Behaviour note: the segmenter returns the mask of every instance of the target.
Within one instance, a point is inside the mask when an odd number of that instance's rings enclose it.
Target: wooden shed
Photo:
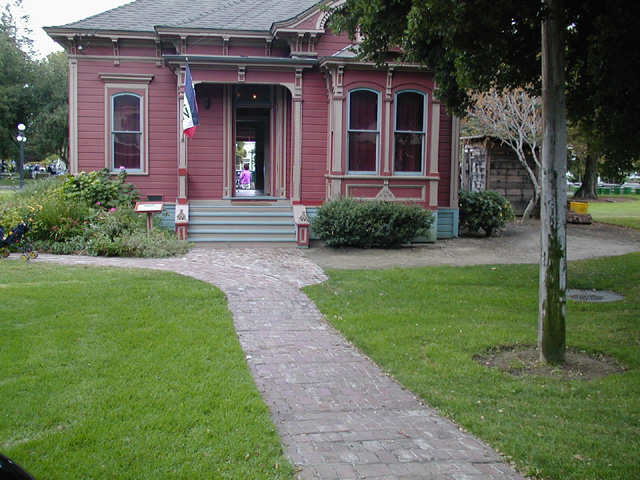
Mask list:
[[[526,170],[519,160],[515,151],[508,145],[495,138],[486,136],[476,136],[472,137],[462,137],[461,142],[463,152],[461,170],[461,189],[473,191],[490,190],[495,191],[505,196],[511,203],[517,216],[522,216],[528,203],[534,194],[534,187]],[[535,171],[535,164],[530,157],[528,165]]]

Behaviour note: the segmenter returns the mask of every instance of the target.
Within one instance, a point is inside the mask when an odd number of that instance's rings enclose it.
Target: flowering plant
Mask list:
[[[84,233],[89,223],[87,220],[83,222],[80,218],[64,217],[60,217],[59,222],[55,225],[51,227],[51,233],[50,238],[58,242],[63,241],[84,235]]]

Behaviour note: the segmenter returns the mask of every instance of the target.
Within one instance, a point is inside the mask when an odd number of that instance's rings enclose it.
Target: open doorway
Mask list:
[[[270,195],[270,151],[272,96],[272,90],[270,86],[256,85],[243,85],[236,88],[235,161],[236,183],[235,197],[257,197]],[[249,170],[250,175],[241,173],[245,170]],[[246,181],[246,176],[250,176],[250,182]]]

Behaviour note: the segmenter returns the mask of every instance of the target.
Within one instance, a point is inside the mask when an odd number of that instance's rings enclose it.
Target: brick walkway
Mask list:
[[[298,249],[232,249],[208,250],[196,249],[183,258],[154,260],[43,255],[37,260],[72,265],[94,265],[147,268],[174,271],[215,285],[226,293],[238,335],[257,385],[270,409],[289,456],[299,470],[298,479],[437,479],[476,480],[525,479],[503,463],[498,454],[423,404],[348,343],[324,319],[314,304],[299,290],[302,286],[325,281],[326,275]]]

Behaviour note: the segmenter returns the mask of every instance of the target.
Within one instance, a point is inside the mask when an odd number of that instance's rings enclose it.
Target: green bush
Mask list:
[[[45,242],[40,244],[36,243],[36,249],[41,250],[49,250],[52,254],[62,255],[81,254],[86,252],[86,246],[87,242],[84,236],[80,236],[71,238],[58,242]]]
[[[90,221],[95,215],[95,211],[78,202],[70,201],[58,190],[49,190],[46,195],[39,199],[34,198],[31,230],[30,235],[33,240],[50,240],[56,242],[63,242],[76,236],[83,235]]]
[[[146,216],[134,212],[133,206],[138,194],[131,185],[125,183],[126,173],[122,172],[114,177],[105,170],[97,172],[83,173],[78,175],[37,181],[9,198],[0,201],[0,224],[8,231],[22,221],[27,221],[31,229],[29,235],[37,249],[58,254],[68,254],[79,253],[97,255],[149,257],[165,257],[186,253],[191,246],[186,242],[176,239],[175,234],[159,227],[160,218],[154,218],[155,229],[147,234]]]
[[[311,228],[316,236],[332,246],[352,246],[361,248],[380,247],[396,247],[417,237],[427,235],[434,219],[431,212],[416,205],[408,205],[400,203],[381,201],[359,201],[348,197],[327,202],[318,208],[316,217],[311,220]]]
[[[76,175],[68,175],[65,180],[62,186],[62,190],[63,194],[72,199],[81,201],[89,206],[95,206],[107,210],[115,207],[132,205],[138,200],[139,196],[133,185],[126,182],[126,170],[122,170],[121,172],[114,176],[106,169],[98,171],[93,171],[88,173],[82,172]]]
[[[473,192],[462,189],[459,193],[459,204],[460,210],[459,215],[460,223],[460,227],[471,233],[475,233],[482,229],[487,237],[491,236],[497,231],[503,228],[507,222],[513,221],[515,217],[512,206],[506,198],[497,192],[485,190],[486,191]]]
[[[54,177],[27,183],[23,189],[16,192],[6,198],[0,199],[0,226],[4,226],[6,230],[13,228],[20,222],[26,221],[32,229],[34,218],[41,210],[43,201],[50,195],[61,185],[60,178]],[[34,233],[30,231],[30,236]]]
[[[91,255],[133,257],[155,258],[175,256],[184,254],[188,252],[190,248],[189,242],[177,239],[174,233],[160,228],[156,228],[148,232],[145,230],[137,230],[122,236],[110,238],[103,233],[98,233],[87,240],[86,247],[87,253]]]
[[[13,228],[21,222],[22,222],[29,211],[26,207],[14,202],[0,204],[0,226],[3,226],[8,234],[9,230]]]

